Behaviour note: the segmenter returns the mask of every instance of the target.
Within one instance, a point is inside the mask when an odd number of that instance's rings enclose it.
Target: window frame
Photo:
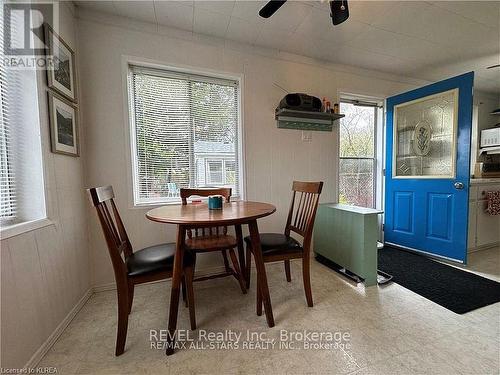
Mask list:
[[[2,240],[17,236],[50,226],[55,226],[57,221],[55,217],[57,213],[52,203],[54,200],[54,193],[51,188],[52,184],[54,183],[50,177],[48,161],[51,153],[50,148],[49,120],[48,109],[48,101],[46,93],[45,71],[36,69],[35,78],[36,94],[38,110],[37,112],[39,133],[41,170],[42,188],[41,194],[44,205],[44,211],[43,216],[35,219],[29,219],[22,221],[18,221],[14,220],[4,221],[0,227],[0,236]],[[48,194],[52,194],[51,198]]]
[[[205,166],[206,184],[218,184],[223,185],[225,184],[224,161],[223,159],[207,159],[209,158],[205,159]],[[220,170],[221,182],[213,182],[212,178],[211,177],[212,172],[209,165],[213,163],[214,165],[215,163],[220,164]],[[217,173],[219,172],[215,172],[213,173]]]
[[[244,106],[244,76],[243,74],[207,69],[201,69],[196,66],[168,64],[164,62],[127,55],[122,55],[122,82],[124,123],[126,138],[125,146],[128,161],[127,172],[128,209],[137,209],[152,208],[167,205],[179,205],[182,203],[180,198],[175,198],[162,201],[146,202],[136,202],[136,186],[138,166],[137,162],[136,151],[135,125],[134,122],[135,116],[133,107],[131,105],[133,98],[130,91],[131,65],[140,67],[163,70],[173,74],[177,73],[200,76],[204,76],[208,78],[236,81],[237,85],[238,98],[237,119],[237,148],[236,155],[238,162],[238,169],[239,179],[238,183],[239,191],[238,195],[232,196],[232,200],[244,200],[246,196],[245,136],[243,120]]]
[[[379,180],[378,177],[378,170],[377,166],[378,158],[378,139],[379,135],[378,132],[379,114],[380,104],[375,100],[367,100],[367,101],[349,98],[345,97],[341,97],[339,101],[339,108],[343,103],[366,106],[367,107],[373,107],[374,115],[374,125],[373,148],[373,157],[363,156],[350,156],[344,157],[340,155],[341,146],[340,145],[341,140],[340,137],[340,123],[339,126],[339,138],[338,148],[339,152],[338,157],[338,163],[337,184],[338,182],[337,201],[340,199],[340,167],[341,160],[372,160],[372,173],[373,177],[372,188],[372,199],[373,207],[368,208],[377,208],[378,204],[377,188]]]
[[[206,176],[205,180],[207,185],[214,184],[220,184],[224,186],[230,185],[227,182],[227,166],[230,162],[236,164],[235,161],[226,157],[218,157],[214,156],[205,158],[204,157],[205,176]],[[208,178],[210,173],[209,164],[212,163],[217,163],[220,162],[222,168],[221,172],[222,176],[222,183],[214,182]],[[236,170],[236,168],[233,169]]]

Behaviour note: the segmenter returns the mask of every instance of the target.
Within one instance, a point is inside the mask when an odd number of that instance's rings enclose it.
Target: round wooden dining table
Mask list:
[[[169,333],[168,337],[166,355],[173,354],[174,349],[181,281],[183,272],[182,266],[186,231],[190,227],[234,226],[241,253],[239,254],[241,270],[245,270],[242,243],[242,232],[241,225],[248,224],[257,273],[257,277],[260,288],[257,292],[261,294],[268,326],[273,327],[274,321],[266,273],[261,250],[257,219],[270,215],[276,211],[275,206],[266,203],[245,201],[225,202],[222,210],[209,210],[207,204],[169,205],[153,209],[147,212],[146,217],[150,220],[157,222],[177,225],[176,251],[174,259],[168,329]]]

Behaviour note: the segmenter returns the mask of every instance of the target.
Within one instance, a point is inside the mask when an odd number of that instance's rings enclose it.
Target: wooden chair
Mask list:
[[[308,306],[312,307],[313,303],[310,279],[310,248],[315,217],[322,188],[324,182],[302,182],[294,181],[292,188],[293,193],[284,234],[278,233],[260,233],[260,239],[263,257],[264,262],[284,261],[285,272],[287,281],[291,282],[290,259],[302,259],[303,280],[305,293]],[[248,289],[250,282],[251,259],[252,250],[249,236],[244,238],[247,244],[246,259],[246,285]],[[262,315],[262,299],[257,279],[257,314]],[[291,231],[303,237],[302,245],[290,235]]]
[[[227,226],[222,227],[202,227],[188,228],[187,233],[186,246],[195,256],[195,262],[197,253],[220,251],[224,262],[225,272],[195,279],[194,281],[199,281],[217,277],[234,276],[239,283],[242,293],[246,295],[245,283],[243,273],[240,269],[234,249],[239,246],[237,239],[233,236],[227,234]],[[210,188],[206,189],[180,188],[180,194],[183,205],[187,205],[187,199],[193,196],[203,197],[207,197],[211,195],[222,195],[226,202],[230,202],[232,188]],[[230,267],[226,251],[229,251],[233,269]]]
[[[104,234],[112,263],[117,287],[118,309],[118,323],[115,356],[123,354],[125,345],[128,325],[128,316],[131,311],[134,293],[134,286],[138,284],[165,279],[172,277],[175,243],[160,244],[142,249],[134,252],[114,201],[114,194],[111,186],[107,186],[88,189],[92,202],[96,209]],[[194,295],[192,283],[194,272],[194,256],[187,251],[184,257],[184,268],[183,297],[187,286],[187,296],[190,315],[191,328],[196,329],[194,310]]]

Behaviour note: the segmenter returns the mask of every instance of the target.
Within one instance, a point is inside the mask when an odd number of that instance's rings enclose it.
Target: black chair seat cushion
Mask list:
[[[270,255],[275,253],[279,253],[294,252],[302,251],[302,247],[298,241],[293,238],[293,237],[278,233],[260,233],[260,239],[262,251],[264,255]],[[244,239],[248,246],[251,243],[250,235],[244,238]]]
[[[172,271],[174,258],[176,247],[176,243],[166,243],[148,247],[137,251],[127,258],[126,263],[128,271],[128,275],[132,277],[141,276],[148,274],[164,271]],[[184,251],[184,264],[185,266],[193,264],[193,255],[188,251]]]

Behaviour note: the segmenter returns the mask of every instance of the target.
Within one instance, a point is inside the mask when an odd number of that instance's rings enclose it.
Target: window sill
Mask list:
[[[182,203],[180,199],[179,200],[162,202],[142,203],[135,203],[128,208],[132,209],[148,209],[148,210],[164,206],[181,205]],[[244,200],[239,196],[232,196],[231,198],[231,202],[234,202]],[[201,198],[205,202],[209,199],[207,198]],[[189,201],[188,199],[188,203],[190,203]]]
[[[47,218],[41,219],[14,224],[1,228],[0,233],[0,237],[2,240],[19,235],[45,227],[52,225],[55,225],[53,221]]]
[[[171,205],[181,205],[181,201],[179,199],[178,201],[164,202],[141,203],[135,203],[128,208],[132,209],[151,209],[164,206]]]

